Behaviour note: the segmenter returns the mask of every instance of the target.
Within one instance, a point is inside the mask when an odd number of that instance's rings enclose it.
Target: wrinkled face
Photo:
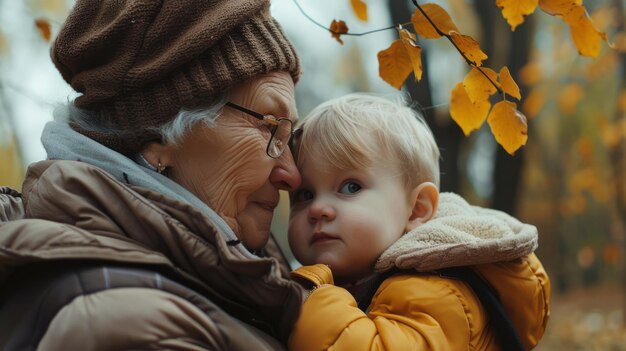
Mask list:
[[[383,251],[402,236],[411,214],[411,207],[397,166],[390,162],[374,162],[371,168],[363,170],[340,170],[323,163],[314,154],[303,162],[301,167],[302,185],[290,194],[291,204],[289,227],[289,243],[296,258],[304,265],[320,263],[329,265],[332,271],[337,284],[353,283],[373,272],[374,264]]]
[[[247,248],[252,250],[262,248],[268,240],[273,211],[279,200],[279,189],[289,190],[299,186],[300,176],[288,148],[279,159],[271,159],[265,152],[270,136],[270,131],[267,123],[237,110],[225,107],[215,126],[210,128],[199,123],[174,150],[172,163],[169,174],[171,178],[192,192],[224,218]],[[276,117],[291,118],[295,124],[297,119],[294,96],[294,85],[291,76],[284,72],[275,72],[247,82],[236,87],[229,96],[229,101],[265,115],[270,114]]]

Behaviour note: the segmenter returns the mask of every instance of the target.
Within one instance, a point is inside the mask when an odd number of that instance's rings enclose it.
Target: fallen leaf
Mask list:
[[[429,39],[433,39],[441,37],[441,35],[433,26],[430,21],[439,29],[439,31],[445,34],[449,34],[451,31],[460,32],[445,9],[436,4],[429,3],[420,6],[424,11],[430,20],[425,17],[420,10],[416,8],[412,15],[411,19],[415,32],[422,37]]]
[[[40,18],[35,21],[35,24],[40,34],[45,41],[49,42],[51,38],[51,28],[50,24],[47,20],[43,19]]]
[[[496,6],[502,9],[503,16],[507,21],[511,27],[512,32],[513,30],[514,32],[517,26],[524,22],[524,17],[534,12],[538,4],[538,0],[496,0]]]
[[[518,110],[515,103],[508,101],[501,101],[495,104],[488,116],[487,121],[496,140],[511,156],[522,146],[526,144],[528,137],[527,133],[528,129],[526,117]]]
[[[533,89],[525,98],[522,106],[522,110],[525,115],[531,120],[536,117],[541,110],[545,104],[546,100],[546,93],[538,89]]]
[[[508,68],[505,65],[500,71],[500,83],[504,92],[511,96],[515,97],[517,100],[521,100],[521,94],[518,86],[512,77]]]
[[[333,19],[331,23],[330,28],[331,36],[336,39],[339,43],[343,45],[343,40],[339,37],[344,34],[348,33],[348,28],[346,24],[343,20],[337,21]]]
[[[479,42],[467,35],[464,35],[454,31],[450,32],[451,39],[468,60],[477,66],[481,66],[483,60],[487,59],[488,57],[480,48]]]
[[[576,83],[570,83],[563,88],[559,94],[558,100],[558,104],[561,110],[566,114],[573,114],[575,111],[578,103],[584,95],[584,91],[581,85]]]
[[[497,84],[497,73],[491,69],[486,67],[481,67],[480,70],[477,68],[472,68],[463,81],[463,86],[471,102],[475,103],[480,101],[484,101],[488,100],[490,96],[496,92],[497,88],[492,83],[492,82]],[[485,74],[490,78],[488,80],[485,76]],[[481,71],[485,73],[484,75]]]
[[[461,128],[466,136],[470,134],[473,131],[479,129],[487,117],[491,104],[486,100],[472,103],[462,83],[457,83],[457,84],[451,93],[450,108],[450,113],[452,118]]]
[[[368,19],[367,8],[367,4],[365,3],[361,0],[351,0],[350,2],[353,10],[357,18],[362,21],[367,21]]]
[[[400,29],[400,39],[394,41],[389,48],[383,50],[378,53],[379,69],[379,74],[382,79],[397,89],[401,88],[409,74],[413,72],[416,80],[420,80],[422,76],[421,57],[421,47],[415,43],[415,35],[409,32],[405,29]]]

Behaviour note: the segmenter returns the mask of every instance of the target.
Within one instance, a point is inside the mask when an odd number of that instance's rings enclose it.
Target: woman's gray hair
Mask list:
[[[193,128],[197,123],[202,122],[209,128],[213,127],[217,118],[221,115],[221,112],[227,101],[226,97],[222,96],[215,100],[211,104],[199,109],[189,110],[181,109],[172,121],[160,127],[159,132],[164,143],[174,145],[181,141],[185,134]]]
[[[181,109],[171,121],[158,128],[149,128],[159,133],[164,144],[174,145],[180,142],[185,135],[197,124],[201,122],[210,128],[214,126],[216,120],[221,114],[221,112],[227,101],[227,95],[225,94],[216,97],[203,107],[191,110],[185,109]],[[53,112],[54,119],[58,121],[62,121],[76,125],[82,130],[106,134],[114,134],[119,135],[126,132],[112,126],[108,126],[105,120],[101,114],[97,112],[78,108],[71,100],[66,103],[58,105]]]

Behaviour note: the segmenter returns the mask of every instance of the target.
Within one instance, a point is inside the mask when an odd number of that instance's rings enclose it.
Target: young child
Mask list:
[[[549,313],[549,280],[540,262],[533,253],[537,246],[537,232],[534,226],[523,224],[502,212],[471,206],[456,194],[439,193],[439,151],[430,130],[416,111],[401,101],[391,101],[379,96],[363,94],[351,94],[322,104],[303,120],[302,134],[292,150],[303,179],[301,186],[290,194],[289,243],[296,258],[305,265],[292,273],[295,278],[312,288],[289,340],[290,350],[491,350],[512,349],[499,325],[507,321],[520,349],[532,349],[543,335]],[[499,320],[489,312],[498,302],[489,302],[484,296],[497,296],[508,319]],[[449,267],[472,266],[459,275]]]

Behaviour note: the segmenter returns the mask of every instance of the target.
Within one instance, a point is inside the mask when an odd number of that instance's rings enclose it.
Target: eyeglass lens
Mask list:
[[[285,149],[291,135],[292,129],[292,124],[291,120],[281,118],[278,125],[274,131],[273,131],[271,140],[269,142],[267,152],[270,157],[276,158],[281,156]]]

